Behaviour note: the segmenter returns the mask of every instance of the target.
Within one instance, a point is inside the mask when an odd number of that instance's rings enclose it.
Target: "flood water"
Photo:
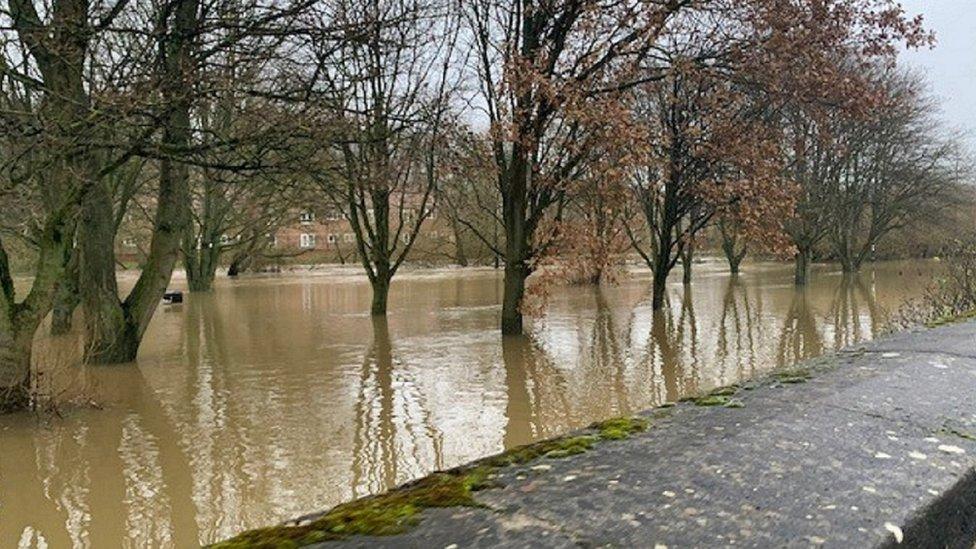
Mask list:
[[[530,337],[502,339],[497,330],[502,287],[499,273],[489,269],[404,272],[394,283],[388,322],[374,322],[368,315],[370,291],[355,269],[221,281],[212,295],[191,295],[183,305],[160,307],[136,365],[76,368],[95,407],[66,407],[58,416],[28,414],[0,417],[0,547],[188,547],[225,538],[244,529],[271,524],[384,489],[430,472],[583,426],[595,420],[633,412],[872,338],[884,328],[886,316],[907,298],[918,296],[930,282],[933,264],[918,262],[869,265],[855,280],[819,267],[806,291],[794,291],[790,264],[747,264],[738,279],[730,279],[719,262],[698,265],[690,292],[684,292],[677,272],[665,312],[651,314],[649,275],[640,272],[611,288],[571,287],[554,289],[546,314],[532,323]]]

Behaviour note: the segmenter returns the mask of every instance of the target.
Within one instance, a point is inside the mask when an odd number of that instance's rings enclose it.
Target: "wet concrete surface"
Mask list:
[[[783,383],[772,378],[744,384],[733,398],[741,407],[702,407],[686,401],[666,410],[648,411],[653,427],[626,440],[605,442],[585,453],[563,459],[546,459],[498,470],[498,487],[476,493],[486,508],[427,509],[419,526],[397,537],[353,537],[338,544],[353,547],[720,547],[871,547],[904,539],[915,547],[937,542],[922,527],[939,523],[947,508],[961,511],[958,502],[939,500],[957,492],[964,499],[976,493],[964,483],[976,467],[976,323],[972,322],[900,334],[801,365],[811,377],[803,383]],[[964,527],[957,532],[941,529],[940,546],[974,547],[966,528],[976,517],[954,517]]]

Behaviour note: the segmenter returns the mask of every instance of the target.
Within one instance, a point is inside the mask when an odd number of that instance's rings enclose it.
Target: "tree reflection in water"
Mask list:
[[[359,397],[357,401],[352,470],[352,488],[354,497],[380,492],[403,481],[404,473],[410,476],[421,476],[424,471],[444,469],[441,434],[432,423],[425,396],[412,381],[410,372],[397,370],[387,317],[383,316],[372,316],[373,341],[364,356]]]

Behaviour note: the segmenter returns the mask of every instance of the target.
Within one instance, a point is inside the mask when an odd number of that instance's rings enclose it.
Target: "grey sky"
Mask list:
[[[941,101],[943,116],[948,126],[965,131],[970,151],[976,153],[976,0],[901,0],[908,14],[914,15],[920,13],[924,15],[926,28],[934,30],[937,36],[935,49],[903,52],[902,59],[904,63],[921,71],[929,81],[933,95]]]

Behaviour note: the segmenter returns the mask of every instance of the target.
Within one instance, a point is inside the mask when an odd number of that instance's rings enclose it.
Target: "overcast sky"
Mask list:
[[[976,154],[976,0],[901,0],[908,14],[923,14],[926,28],[934,30],[938,39],[935,48],[902,53],[902,59],[906,65],[915,67],[925,74],[934,96],[941,101],[944,119],[949,126],[965,131],[970,151]]]

